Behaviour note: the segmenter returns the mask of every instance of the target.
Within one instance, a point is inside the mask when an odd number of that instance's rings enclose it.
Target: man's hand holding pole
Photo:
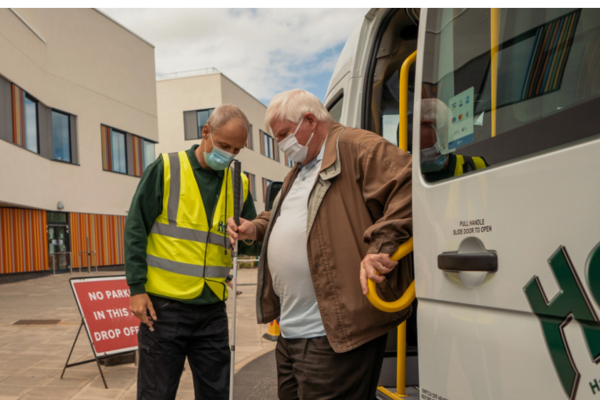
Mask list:
[[[362,289],[364,295],[367,295],[369,291],[368,286],[368,278],[378,283],[384,282],[385,278],[383,275],[390,272],[397,266],[398,262],[391,260],[389,255],[384,253],[380,253],[376,254],[368,254],[361,263],[360,276],[360,281]]]
[[[240,217],[239,220],[241,225],[237,226],[232,216],[228,220],[227,230],[232,246],[235,246],[235,242],[238,240],[244,241],[245,240],[256,240],[256,230],[255,225],[251,222],[247,220]]]

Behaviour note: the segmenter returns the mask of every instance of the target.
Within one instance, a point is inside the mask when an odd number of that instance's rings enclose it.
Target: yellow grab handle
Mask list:
[[[408,307],[415,299],[415,285],[414,280],[409,286],[403,295],[397,300],[390,302],[383,301],[378,295],[376,291],[376,283],[369,279],[368,284],[369,293],[367,294],[367,298],[375,308],[385,312],[393,313],[401,311]],[[413,238],[411,237],[406,242],[399,246],[395,253],[391,257],[392,261],[397,261],[404,257],[413,251]]]
[[[408,145],[408,82],[410,66],[416,61],[417,50],[409,56],[404,61],[400,71],[399,92],[399,147],[407,153]]]
[[[490,62],[491,78],[491,102],[492,100],[491,109],[491,136],[496,137],[496,120],[497,98],[498,56],[499,44],[500,19],[501,13],[499,8],[491,8],[490,19],[491,53],[490,51],[491,58]]]

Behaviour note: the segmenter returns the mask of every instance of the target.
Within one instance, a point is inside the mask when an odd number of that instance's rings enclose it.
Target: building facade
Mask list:
[[[79,252],[94,251],[92,262],[100,266],[124,264],[122,235],[129,205],[145,166],[155,159],[155,144],[158,140],[154,47],[101,13],[91,9],[0,9],[0,142],[0,275],[50,270],[54,259],[63,268],[69,263],[64,256],[55,257],[55,253],[72,252],[72,267],[88,266],[85,253],[79,263]]]
[[[156,147],[156,154],[181,151],[201,142],[201,130],[214,108],[222,104],[232,104],[242,108],[251,123],[251,131],[246,146],[237,157],[250,181],[250,189],[258,213],[264,210],[266,187],[270,181],[282,181],[292,165],[279,148],[276,140],[266,132],[264,125],[266,106],[224,75],[213,68],[187,77],[177,77],[166,79],[158,79],[157,84],[159,142]]]

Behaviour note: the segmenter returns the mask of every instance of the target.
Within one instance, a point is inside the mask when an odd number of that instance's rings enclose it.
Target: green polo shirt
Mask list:
[[[147,271],[147,238],[155,221],[162,212],[164,188],[164,163],[162,157],[159,157],[147,167],[140,181],[128,212],[124,234],[125,254],[125,270],[127,282],[130,288],[131,295],[145,293],[145,287]],[[207,215],[207,220],[212,224],[214,210],[220,193],[224,172],[204,169],[198,161],[194,152],[199,145],[195,144],[186,153],[193,169]],[[217,303],[221,301],[206,284],[203,291],[199,297],[183,302],[200,305]],[[256,211],[252,197],[249,192],[241,213],[241,217],[248,220],[256,219]],[[260,254],[260,245],[247,245],[240,241],[238,249],[240,254],[255,255]]]

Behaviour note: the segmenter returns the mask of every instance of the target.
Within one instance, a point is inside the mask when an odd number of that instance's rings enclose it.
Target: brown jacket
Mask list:
[[[376,134],[364,130],[351,128],[332,121],[328,134],[320,172],[309,197],[307,225],[307,246],[310,271],[323,324],[331,346],[338,353],[349,351],[388,332],[410,316],[411,308],[395,314],[385,313],[374,308],[362,293],[359,278],[361,262],[366,254],[382,252],[391,255],[399,245],[412,236],[411,185],[411,156]],[[279,214],[280,206],[299,172],[298,163],[286,176],[281,192],[275,202],[272,212],[263,212],[253,221],[257,231],[257,241],[263,243],[258,275],[257,300],[257,323],[267,323],[280,316],[280,301],[274,291],[267,257],[270,234]],[[399,298],[414,278],[409,260],[404,258],[392,272],[386,275],[386,281],[378,285],[380,296],[388,302]]]

